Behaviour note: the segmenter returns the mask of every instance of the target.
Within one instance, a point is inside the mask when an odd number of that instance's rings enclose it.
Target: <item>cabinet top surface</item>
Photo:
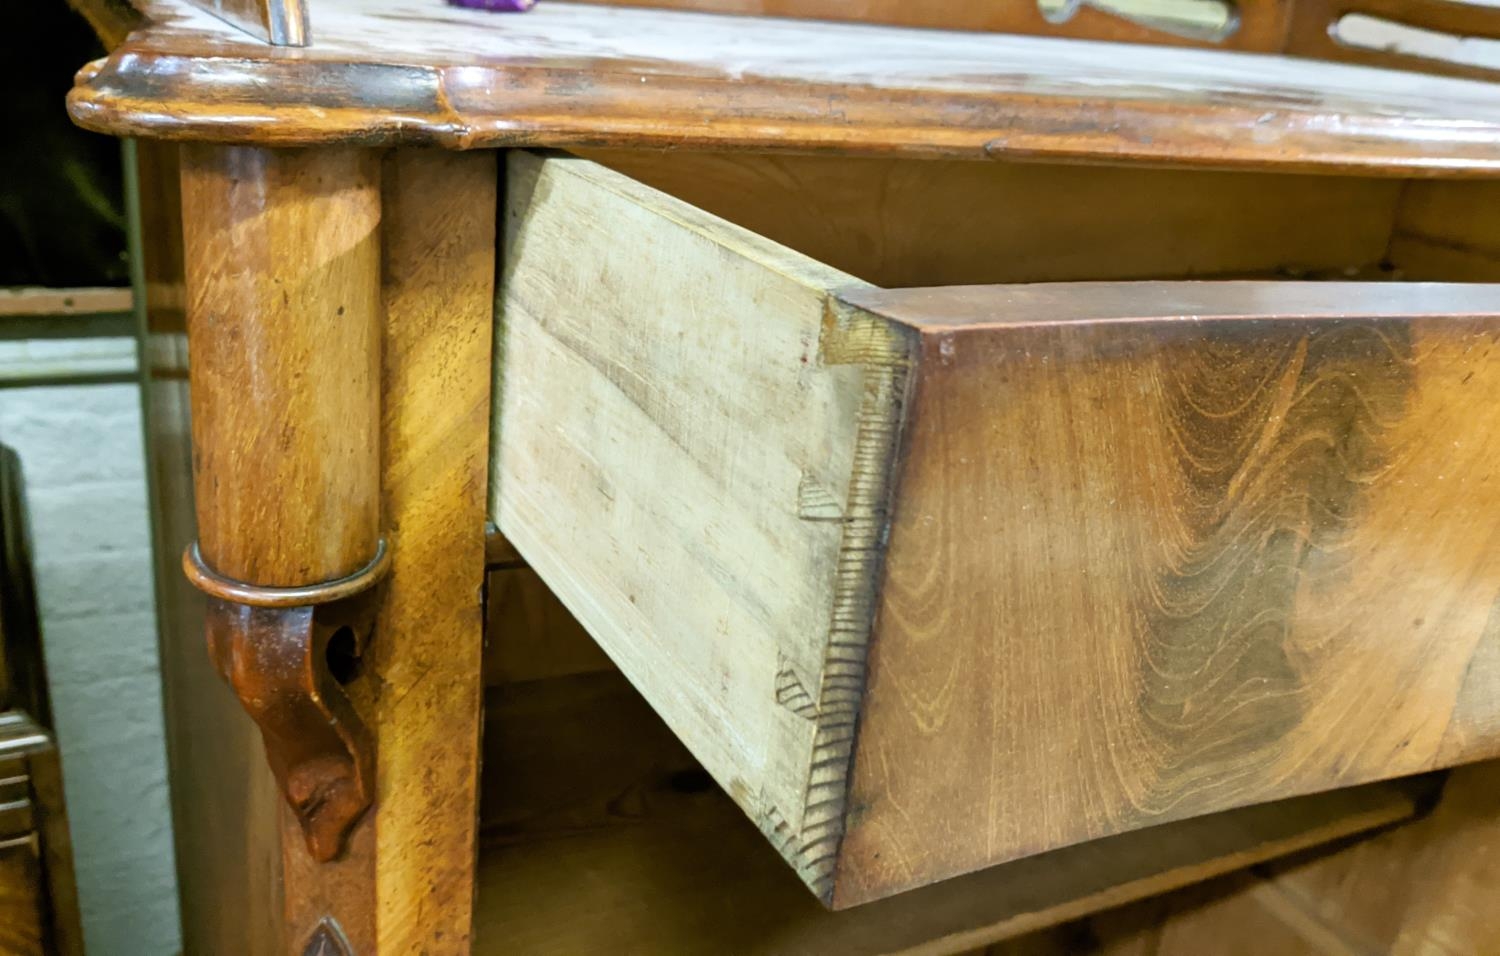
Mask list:
[[[143,3],[146,22],[107,58],[83,68],[69,100],[71,114],[83,126],[111,134],[275,145],[434,145],[452,148],[608,145],[1026,158],[1444,175],[1500,175],[1500,85],[1262,55],[1157,48],[1071,40],[594,6],[548,0],[526,14],[495,14],[447,7],[437,0],[322,0],[313,9],[309,47],[269,47],[182,0]]]

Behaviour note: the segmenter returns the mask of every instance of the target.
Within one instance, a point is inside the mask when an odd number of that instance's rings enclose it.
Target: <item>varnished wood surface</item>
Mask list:
[[[208,660],[204,638],[204,597],[181,574],[180,554],[195,537],[184,303],[178,145],[143,141],[136,146],[140,201],[140,283],[144,296],[142,339],[143,402],[160,636],[164,719],[184,949],[186,954],[242,952],[250,956],[273,956],[281,947],[283,895],[279,796],[264,758],[258,730]]]
[[[203,559],[219,575],[268,588],[314,585],[351,575],[371,561],[381,534],[378,437],[380,301],[380,184],[378,155],[356,149],[288,152],[195,146],[183,150],[183,203],[188,299],[198,531]]]
[[[0,835],[0,953],[4,956],[47,956],[46,898],[35,835],[28,835],[8,837]]]
[[[392,548],[392,569],[377,592],[371,641],[348,691],[376,741],[376,804],[356,827],[344,858],[321,864],[302,852],[284,852],[287,910],[284,947],[303,946],[325,917],[334,917],[356,953],[466,953],[472,916],[480,720],[482,619],[479,602],[484,570],[484,451],[489,424],[488,381],[494,274],[496,179],[493,155],[395,152],[385,156],[380,168],[381,393],[379,474],[385,529]]]
[[[374,739],[328,661],[335,646],[345,658],[358,658],[371,629],[367,602],[330,603],[309,599],[267,604],[255,597],[262,589],[313,588],[354,575],[382,554],[378,439],[381,211],[378,155],[358,150],[284,151],[195,145],[182,150],[181,175],[193,438],[193,461],[198,541],[184,558],[190,579],[208,595],[206,628],[211,658],[261,730],[268,761],[314,859],[325,862],[342,855],[349,830],[374,800]]]
[[[615,672],[505,685],[488,695],[482,853],[475,953],[523,953],[544,956],[604,952],[645,956],[672,953],[730,953],[740,956],[933,956],[952,954],[1203,879],[1310,845],[1405,819],[1425,787],[1384,784],[1249,809],[1054,853],[840,913],[829,913],[807,894],[739,810],[717,789],[650,708]]]
[[[379,741],[377,779],[380,796],[373,819],[376,947],[361,952],[455,956],[468,953],[474,893],[482,695],[483,581],[498,181],[495,155],[398,151],[386,157],[383,173],[382,297],[385,313],[381,391],[382,496],[393,547],[393,569],[380,595],[372,653],[373,728]]]
[[[863,292],[847,297],[922,333],[860,729],[840,874],[843,902],[858,902],[1013,856],[1229,807],[1495,756],[1496,605],[1500,595],[1492,469],[1500,440],[1481,414],[1498,396],[1496,287],[1277,283],[1136,283]]]
[[[0,712],[0,952],[10,956],[12,946],[24,956],[83,956],[83,941],[71,840],[62,785],[61,761],[53,736],[23,711]]]
[[[483,504],[496,184],[493,156],[396,153],[378,169],[378,295],[381,413],[376,467],[384,532],[393,544],[393,566],[375,611],[378,635],[349,691],[379,740],[376,774],[382,798],[356,831],[344,859],[320,865],[307,856],[298,833],[278,834],[279,795],[271,788],[256,733],[230,692],[209,672],[202,645],[202,602],[173,567],[164,571],[164,678],[187,952],[297,953],[318,921],[331,914],[360,952],[466,953],[472,892],[481,630],[478,603],[484,565]],[[163,184],[172,155],[152,147],[145,152],[155,171],[145,176],[146,274],[151,325],[149,409],[158,551],[170,555],[193,535],[188,476],[180,245],[173,241],[175,192]]]
[[[1281,59],[1185,49],[1168,58],[1149,48],[990,34],[971,34],[549,3],[514,18],[420,5],[414,0],[324,0],[312,45],[287,56],[180,0],[157,0],[146,9],[151,23],[105,60],[82,71],[69,103],[77,122],[106,133],[265,144],[432,144],[455,148],[531,145],[697,146],[990,157],[1048,157],[1111,162],[1142,161],[1299,169],[1362,169],[1378,174],[1492,174],[1500,165],[1500,94],[1488,84]]]

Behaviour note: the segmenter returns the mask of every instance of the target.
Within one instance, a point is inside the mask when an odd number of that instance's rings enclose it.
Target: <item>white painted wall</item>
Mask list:
[[[134,383],[57,387],[0,388],[0,439],[20,453],[31,520],[34,567],[53,706],[62,757],[88,956],[170,956],[181,949],[167,781],[139,394]],[[0,343],[0,377],[47,364],[51,370],[78,360],[89,366],[111,356],[134,363],[133,341],[121,339]]]

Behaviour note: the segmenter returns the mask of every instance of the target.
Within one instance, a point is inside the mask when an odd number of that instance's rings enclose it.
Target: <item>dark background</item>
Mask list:
[[[4,30],[0,30],[0,129],[0,285],[36,285],[58,287],[128,284],[120,142],[73,127],[65,112],[64,99],[77,69],[104,52],[88,25],[61,0],[17,0],[6,5]]]

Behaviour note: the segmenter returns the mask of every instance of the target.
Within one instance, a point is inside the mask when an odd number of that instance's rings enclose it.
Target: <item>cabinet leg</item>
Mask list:
[[[281,842],[284,952],[467,953],[475,866],[481,585],[496,181],[493,156],[336,149],[292,150],[192,145],[182,149],[181,176],[197,540],[183,561],[190,580],[207,594],[211,657],[257,724],[283,799]]]

